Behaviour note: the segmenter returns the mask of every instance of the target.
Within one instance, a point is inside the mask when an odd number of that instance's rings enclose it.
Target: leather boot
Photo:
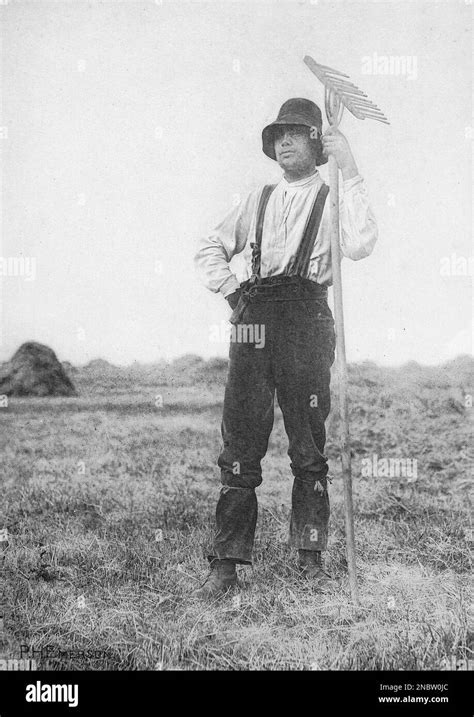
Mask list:
[[[337,582],[324,570],[320,551],[316,551],[301,549],[298,552],[298,565],[301,576],[315,584],[317,588],[323,591],[331,590],[337,587]]]
[[[203,585],[194,592],[194,596],[203,599],[214,599],[221,596],[234,586],[238,585],[235,561],[228,559],[214,559],[211,564],[211,571]]]

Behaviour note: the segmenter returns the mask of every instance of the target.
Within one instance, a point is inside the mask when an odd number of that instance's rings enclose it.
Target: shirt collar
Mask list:
[[[311,186],[315,184],[320,180],[320,176],[319,171],[315,168],[315,172],[309,176],[291,183],[286,180],[285,177],[282,177],[281,182],[284,189],[289,189],[299,187],[307,187]]]

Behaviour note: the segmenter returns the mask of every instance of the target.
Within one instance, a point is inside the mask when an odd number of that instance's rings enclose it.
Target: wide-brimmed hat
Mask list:
[[[263,152],[272,159],[276,160],[274,145],[274,128],[281,125],[303,125],[311,128],[316,127],[319,131],[318,139],[313,140],[317,143],[316,165],[321,165],[327,163],[327,158],[323,153],[322,143],[320,137],[322,130],[322,116],[319,107],[313,102],[307,99],[301,98],[294,98],[288,100],[283,104],[275,121],[265,127],[262,132]]]

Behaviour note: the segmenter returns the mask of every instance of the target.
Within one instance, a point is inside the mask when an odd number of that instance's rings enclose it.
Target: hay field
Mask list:
[[[279,408],[264,467],[264,484],[258,489],[259,513],[254,566],[240,568],[241,589],[211,605],[194,599],[191,593],[204,579],[208,568],[203,556],[210,541],[220,478],[215,463],[220,445],[220,421],[226,362],[185,357],[174,364],[116,369],[101,363],[72,374],[79,398],[10,399],[8,407],[0,407],[1,477],[0,529],[7,528],[9,540],[0,543],[0,599],[3,605],[4,630],[0,637],[0,654],[19,658],[21,644],[57,656],[47,659],[36,652],[38,669],[318,670],[441,669],[471,660],[469,570],[473,536],[470,499],[472,482],[473,360],[466,356],[437,369],[410,364],[393,370],[367,363],[350,366],[351,424],[357,547],[361,606],[351,606],[345,567],[342,490],[337,450],[337,420],[329,419],[327,448],[333,481],[330,491],[332,514],[327,566],[341,581],[334,595],[321,595],[297,577],[294,555],[286,545],[291,483],[286,438]],[[364,465],[389,458],[417,461],[410,476],[367,475]],[[82,650],[97,650],[96,656],[81,655]]]

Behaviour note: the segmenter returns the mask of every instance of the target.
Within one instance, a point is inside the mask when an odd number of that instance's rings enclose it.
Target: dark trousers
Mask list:
[[[263,280],[241,316],[239,324],[233,326],[230,347],[230,363],[225,395],[222,424],[223,447],[218,459],[222,485],[216,511],[216,533],[211,558],[231,558],[240,563],[250,563],[257,518],[257,499],[254,489],[262,483],[261,461],[266,453],[274,418],[274,396],[276,391],[289,441],[288,453],[294,478],[289,542],[292,547],[323,551],[327,545],[329,502],[327,487],[327,460],[324,454],[325,422],[330,410],[330,368],[334,360],[335,341],[334,322],[326,298],[326,290],[313,282],[295,277],[281,281],[278,277]],[[323,491],[314,490],[317,481]]]

